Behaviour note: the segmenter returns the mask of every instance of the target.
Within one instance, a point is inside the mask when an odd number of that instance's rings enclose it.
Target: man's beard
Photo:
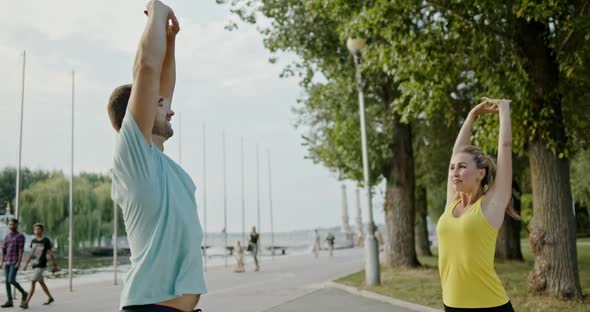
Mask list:
[[[156,120],[152,132],[153,135],[160,136],[166,139],[168,139],[173,136],[174,131],[173,130],[170,124],[166,121],[160,121]]]

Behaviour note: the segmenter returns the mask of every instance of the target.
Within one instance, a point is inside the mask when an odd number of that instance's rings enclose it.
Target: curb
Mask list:
[[[355,295],[379,301],[418,312],[442,312],[442,310],[437,309],[393,298],[368,291],[355,288],[355,287],[348,286],[331,281],[324,284],[324,287],[340,289],[348,292]]]

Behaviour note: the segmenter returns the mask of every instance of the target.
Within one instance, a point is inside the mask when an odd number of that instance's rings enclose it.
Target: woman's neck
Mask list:
[[[464,207],[466,207],[476,202],[483,194],[481,188],[478,188],[478,190],[472,193],[464,192],[460,193],[460,199],[463,206]]]

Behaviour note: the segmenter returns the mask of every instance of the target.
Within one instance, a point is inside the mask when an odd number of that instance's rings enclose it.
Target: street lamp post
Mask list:
[[[367,147],[366,129],[365,122],[364,93],[363,94],[364,84],[359,68],[360,60],[360,50],[365,46],[365,41],[360,38],[349,38],[347,41],[347,47],[353,56],[355,64],[356,79],[359,97],[359,107],[361,134],[362,148],[363,173],[364,177],[364,186],[366,194],[367,206],[367,218],[365,242],[365,281],[367,286],[375,286],[380,284],[380,276],[379,257],[378,244],[374,234],[374,227],[372,205]]]

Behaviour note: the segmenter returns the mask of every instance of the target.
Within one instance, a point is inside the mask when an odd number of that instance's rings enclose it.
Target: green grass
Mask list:
[[[590,311],[590,256],[590,246],[578,246],[578,265],[582,290],[586,296],[584,301],[564,301],[554,298],[539,296],[532,296],[527,293],[527,277],[533,266],[533,261],[528,244],[523,244],[522,249],[525,260],[524,262],[512,261],[496,261],[496,270],[509,296],[516,311],[521,312],[547,312],[552,311],[585,312]],[[336,281],[340,283],[367,290],[406,301],[441,309],[442,305],[442,300],[439,276],[437,266],[437,257],[423,257],[419,259],[423,266],[416,269],[394,269],[381,267],[381,287],[364,287],[365,278],[364,271],[357,272]]]

